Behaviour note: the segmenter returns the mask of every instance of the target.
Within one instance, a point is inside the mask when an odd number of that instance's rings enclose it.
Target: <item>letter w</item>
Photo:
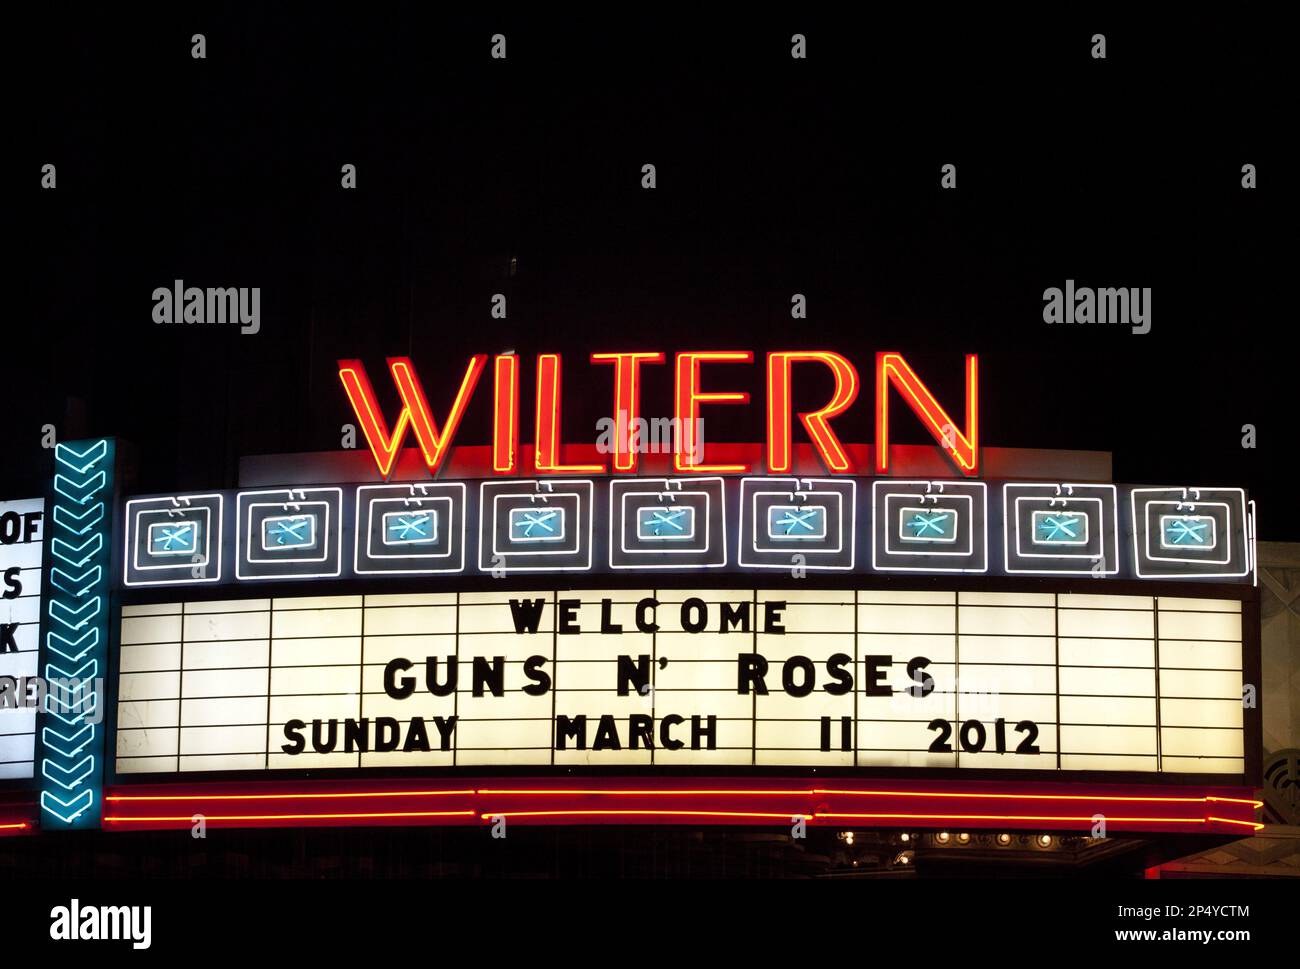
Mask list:
[[[515,627],[518,634],[537,632],[546,600],[539,598],[530,600],[510,599],[510,606]]]
[[[390,434],[364,366],[359,360],[342,360],[338,362],[340,379],[383,478],[387,479],[393,468],[405,437],[408,426],[412,427],[429,471],[435,474],[444,459],[487,360],[487,355],[475,355],[470,358],[443,428],[439,431],[410,359],[401,357],[389,358],[387,362],[403,405]]]

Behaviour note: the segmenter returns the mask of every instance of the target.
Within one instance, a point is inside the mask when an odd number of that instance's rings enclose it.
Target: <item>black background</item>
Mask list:
[[[40,493],[49,469],[40,426],[52,422],[63,438],[113,433],[140,446],[139,492],[233,486],[239,455],[337,448],[349,411],[334,370],[337,357],[365,359],[392,413],[384,356],[412,355],[436,411],[445,409],[469,353],[521,352],[526,402],[536,351],[566,352],[565,439],[590,442],[611,401],[611,369],[585,363],[592,350],[830,348],[847,354],[869,382],[875,351],[900,349],[955,416],[960,416],[964,353],[980,353],[984,445],[1112,450],[1118,482],[1247,487],[1260,502],[1262,539],[1300,539],[1300,524],[1282,515],[1294,414],[1293,337],[1268,329],[1286,318],[1280,189],[1286,179],[1282,30],[1247,11],[1214,17],[1170,12],[1144,23],[1121,13],[948,13],[928,6],[912,18],[676,5],[462,14],[435,4],[186,6],[181,9],[43,7],[17,16],[10,39],[10,178],[31,221],[14,224],[16,287],[30,298],[5,324],[3,498]],[[1041,293],[1070,278],[1082,285],[1152,287],[1152,331],[1142,337],[1121,326],[1046,326]],[[152,290],[180,278],[188,285],[261,287],[262,331],[152,323]],[[708,440],[762,440],[761,367],[712,369],[716,386],[751,389],[755,407],[708,409]],[[490,400],[483,383],[457,443],[487,443]],[[671,367],[647,370],[645,410],[655,416],[670,408]],[[836,427],[848,441],[871,440],[870,391]],[[898,409],[895,440],[926,443],[920,424]],[[795,402],[820,403],[828,391],[813,367]],[[939,167],[958,165],[957,191],[940,191]],[[40,165],[58,165],[58,189],[40,190]],[[790,320],[790,295],[807,295],[808,320]],[[495,292],[508,294],[508,320],[488,316]],[[358,166],[358,189],[340,189],[342,164]],[[1241,189],[1241,165],[1257,165],[1259,189]],[[489,58],[494,32],[507,35],[508,59]],[[807,60],[790,58],[792,33],[807,35]],[[190,58],[193,32],[207,35],[207,59]],[[657,165],[658,188],[640,188],[643,163]],[[1258,449],[1240,447],[1244,423],[1257,425]],[[1096,31],[1106,33],[1107,59],[1089,56]]]

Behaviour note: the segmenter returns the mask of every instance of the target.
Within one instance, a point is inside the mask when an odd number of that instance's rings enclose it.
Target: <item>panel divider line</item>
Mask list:
[[[953,748],[955,756],[954,768],[960,768],[961,738],[962,734],[961,725],[960,699],[962,694],[962,683],[963,679],[960,661],[960,592],[953,592],[954,600],[954,668],[956,676],[956,689],[954,694],[955,712],[953,727]]]
[[[1163,773],[1162,746],[1160,669],[1159,628],[1159,597],[1154,595],[1151,599],[1153,615],[1154,675],[1155,701],[1156,753],[1157,773]]]
[[[266,742],[264,756],[264,770],[270,770],[269,759],[271,747],[271,738],[270,731],[271,723],[270,712],[272,700],[271,682],[273,661],[274,629],[274,600],[269,600],[268,619],[266,673],[266,692],[267,696],[266,709]]]
[[[1056,735],[1055,739],[1056,755],[1056,766],[1059,771],[1062,765],[1061,738],[1061,705],[1059,623],[1059,593],[1053,593],[1054,605],[1053,611],[1054,621],[1055,679]]]
[[[859,591],[855,589],[853,593],[854,670],[853,711],[853,763],[855,768],[859,766],[859,751],[861,746],[859,732],[860,728],[859,713],[859,697],[862,688],[861,679],[861,654],[859,640]]]
[[[757,766],[757,698],[758,694],[755,689],[751,694],[751,766]],[[751,642],[752,653],[757,657],[757,639],[759,624],[758,618],[757,599],[758,590],[755,586],[751,590],[752,612],[751,621],[752,625]]]
[[[181,607],[181,627],[178,635],[180,652],[177,690],[178,698],[178,706],[176,736],[176,772],[180,773],[181,738],[184,722],[183,715],[184,699],[185,633],[186,603],[182,602]],[[119,641],[119,653],[117,658],[119,667],[119,691],[121,679],[120,667],[121,663],[121,646]],[[120,641],[120,612],[119,614],[119,639]]]
[[[454,614],[454,669],[449,671],[452,675],[453,716],[455,725],[453,730],[452,759],[452,767],[457,766],[459,746],[460,727],[459,712],[460,623],[461,605],[461,592],[454,592],[455,599]]]
[[[658,616],[656,608],[656,614],[651,634],[652,660],[650,673],[651,677],[650,692],[652,725],[657,725],[657,671],[658,667],[657,658],[657,638]],[[652,742],[650,749],[650,764],[654,765],[658,747],[657,743]],[[658,589],[651,589],[651,597],[657,601]],[[652,741],[655,734],[652,733]]]
[[[365,700],[364,679],[365,661],[364,651],[366,635],[366,620],[367,616],[366,603],[366,595],[362,594],[361,599],[361,611],[360,648],[358,676],[358,699],[357,715],[358,719],[365,717]],[[357,767],[361,768],[363,755],[360,745],[357,754]],[[378,730],[376,726],[376,736],[378,736]]]
[[[558,589],[552,592],[551,604],[552,608],[552,659],[553,671],[551,688],[552,698],[550,733],[551,738],[550,751],[550,766],[556,766],[557,722],[557,712],[556,708],[558,688]]]

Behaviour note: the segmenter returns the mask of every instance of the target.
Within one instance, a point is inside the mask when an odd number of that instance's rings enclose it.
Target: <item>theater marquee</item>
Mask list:
[[[370,595],[155,603],[123,609],[115,768],[121,773],[413,767],[877,767],[1236,774],[1244,772],[1241,603],[1232,600],[1086,594],[952,592],[644,589],[612,591]]]
[[[853,415],[862,382],[852,361],[835,351],[715,351],[592,353],[591,372],[612,387],[610,433],[603,444],[560,440],[563,363],[557,354],[472,356],[455,387],[425,388],[408,358],[387,361],[392,386],[376,389],[363,361],[339,361],[340,387],[360,432],[356,451],[248,459],[236,487],[118,496],[122,463],[113,440],[60,443],[47,502],[59,535],[40,560],[45,609],[21,642],[40,649],[39,669],[75,673],[74,705],[34,712],[23,736],[5,739],[12,787],[28,772],[42,827],[185,828],[197,814],[216,825],[587,823],[845,824],[1092,831],[1101,816],[1112,831],[1238,833],[1254,830],[1260,753],[1259,628],[1253,503],[1240,487],[1110,483],[1108,465],[1068,452],[1019,452],[980,445],[978,358],[964,357],[964,395],[954,420],[900,352],[876,353],[873,415]],[[700,418],[713,407],[751,403],[728,376],[761,365],[763,440],[750,444],[699,438]],[[810,368],[828,373],[834,386],[822,408],[795,413],[793,383]],[[648,412],[672,414],[672,455],[645,454],[640,430]],[[890,444],[890,403],[934,440],[924,448]],[[642,401],[643,377],[658,365],[672,378],[669,408]],[[471,408],[492,419],[489,444],[453,445]],[[33,816],[6,821],[0,789],[0,831],[32,831]],[[536,400],[521,400],[523,368],[533,368]],[[875,434],[873,445],[844,442],[855,427]]]

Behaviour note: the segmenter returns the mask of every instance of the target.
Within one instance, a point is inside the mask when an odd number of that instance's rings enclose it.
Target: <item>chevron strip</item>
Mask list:
[[[107,440],[99,440],[82,452],[77,451],[69,445],[63,444],[57,445],[55,451],[56,461],[78,473],[84,473],[105,457],[107,453]]]
[[[66,824],[70,824],[94,805],[94,795],[92,791],[86,790],[66,801],[50,791],[41,791],[41,805],[42,809]]]
[[[81,636],[74,640],[65,637],[56,632],[52,631],[47,634],[47,647],[49,651],[58,655],[69,662],[79,662],[87,653],[98,645],[100,637],[98,628],[92,627],[83,632]],[[62,649],[55,645],[56,642],[68,649]],[[76,650],[81,647],[76,653],[67,650]]]
[[[51,544],[52,553],[71,567],[75,568],[83,565],[101,551],[103,547],[103,534],[95,533],[78,546],[61,538],[54,538]],[[74,558],[80,554],[81,558]]]
[[[51,583],[56,587],[78,598],[83,598],[102,577],[102,568],[97,565],[77,575],[71,574],[57,567],[51,568]]]
[[[64,768],[54,763],[47,757],[42,761],[42,775],[69,791],[74,789],[91,774],[94,768],[94,758],[88,755],[70,768]]]
[[[100,596],[95,598],[74,609],[54,599],[50,600],[48,612],[50,618],[75,631],[85,627],[88,622],[97,617],[100,611],[101,603]],[[63,616],[58,615],[63,612]]]
[[[97,525],[104,517],[105,507],[103,502],[99,502],[79,515],[67,506],[61,505],[55,505],[53,511],[53,519],[56,524],[66,529],[75,535],[84,535]]]
[[[74,757],[82,751],[85,747],[95,736],[95,724],[86,724],[80,729],[68,735],[63,734],[51,727],[44,728],[42,732],[42,738],[47,750],[52,750],[61,755],[68,758]]]
[[[78,481],[71,477],[56,473],[54,480],[54,488],[55,492],[73,502],[83,505],[90,501],[93,496],[107,485],[107,477],[104,471],[100,471],[85,481]]]

